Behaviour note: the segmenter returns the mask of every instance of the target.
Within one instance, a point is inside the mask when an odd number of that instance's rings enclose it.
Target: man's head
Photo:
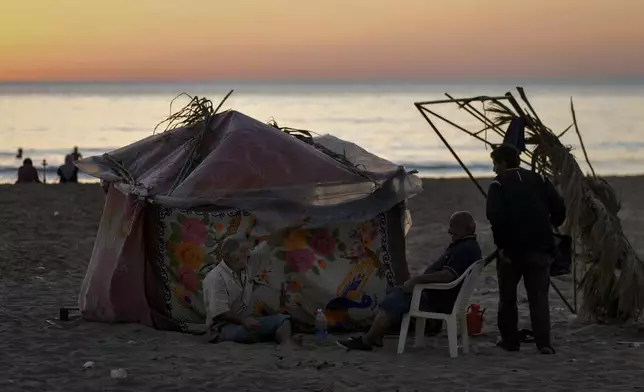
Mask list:
[[[511,145],[507,144],[503,144],[498,146],[492,151],[491,156],[494,166],[494,172],[498,175],[503,174],[506,170],[519,167],[520,163],[520,153],[518,149]]]
[[[226,238],[221,245],[222,249],[222,260],[234,271],[238,271],[246,267],[249,253],[254,243],[244,235],[235,235]]]
[[[26,166],[33,166],[33,163],[31,159],[29,158],[27,158],[23,160],[23,165]]]
[[[454,241],[467,236],[474,235],[476,231],[476,225],[474,220],[472,216],[469,212],[465,211],[460,211],[453,214],[450,219],[449,226],[449,233],[452,237],[453,242]]]

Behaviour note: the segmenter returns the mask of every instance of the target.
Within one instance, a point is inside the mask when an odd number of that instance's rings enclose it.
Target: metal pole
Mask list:
[[[420,104],[415,104],[415,105],[422,115],[433,129],[438,136],[451,153],[469,177],[470,179],[476,186],[484,197],[488,197],[486,193],[479,183],[474,177],[465,164],[461,160],[457,153],[453,150],[451,146],[443,136],[437,128],[425,113],[424,110],[428,110],[423,108]]]
[[[422,110],[427,112],[440,119],[450,125],[464,132],[478,140],[488,145],[489,146],[494,147],[494,145],[488,141],[481,137],[473,134],[464,128],[442,116],[426,108],[422,107]],[[520,160],[525,164],[529,165],[531,164],[523,159]]]
[[[47,183],[46,172],[47,163],[46,159],[44,159],[42,160],[43,170],[43,183],[45,184]]]

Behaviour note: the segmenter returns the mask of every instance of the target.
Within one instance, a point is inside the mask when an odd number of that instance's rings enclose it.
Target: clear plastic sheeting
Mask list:
[[[166,206],[187,209],[216,210],[226,208],[237,208],[254,212],[269,229],[288,224],[307,215],[311,217],[311,226],[323,226],[331,222],[346,221],[361,221],[370,218],[423,191],[420,178],[408,174],[403,168],[370,153],[356,145],[328,135],[314,138],[315,142],[336,153],[343,155],[357,167],[350,167],[315,147],[270,125],[265,124],[236,111],[228,111],[213,116],[206,130],[204,122],[154,135],[104,155],[92,157],[77,162],[79,170],[109,182],[121,183],[121,189]]]

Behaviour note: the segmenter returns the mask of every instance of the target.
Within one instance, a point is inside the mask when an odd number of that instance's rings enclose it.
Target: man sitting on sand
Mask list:
[[[61,183],[78,183],[78,169],[73,162],[73,158],[72,154],[65,155],[65,163],[58,168],[57,173],[59,177]]]
[[[26,158],[23,162],[23,166],[18,169],[18,178],[15,184],[22,183],[42,183],[39,179],[38,173],[37,169],[33,166],[33,162],[30,158]]]
[[[382,347],[384,335],[389,331],[391,326],[400,324],[403,316],[410,308],[414,286],[418,284],[447,283],[456,280],[473,264],[482,258],[482,253],[475,235],[476,226],[472,215],[468,212],[456,212],[451,216],[448,231],[452,238],[451,243],[440,257],[424,271],[423,275],[412,278],[407,281],[401,286],[392,288],[380,304],[380,308],[369,331],[364,336],[338,341],[338,344],[349,350],[371,350],[373,346]],[[445,313],[450,313],[454,305],[460,289],[460,284],[456,287],[448,290],[424,290],[421,302],[421,310]],[[435,323],[433,332],[439,332],[443,323]]]
[[[243,234],[226,238],[222,244],[222,261],[208,273],[203,283],[204,299],[207,315],[208,341],[213,343],[224,342],[249,343],[275,341],[280,344],[291,344],[296,342],[292,339],[291,316],[286,314],[278,314],[262,317],[252,317],[251,298],[253,290],[253,284],[262,266],[269,264],[270,248],[279,245],[287,232],[298,227],[293,226],[273,235],[253,249],[254,241]]]

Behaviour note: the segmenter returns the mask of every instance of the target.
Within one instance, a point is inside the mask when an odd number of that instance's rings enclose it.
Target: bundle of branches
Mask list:
[[[162,124],[166,124],[165,132],[174,129],[185,127],[198,126],[199,130],[192,139],[190,144],[191,151],[179,174],[176,178],[171,189],[170,194],[180,184],[199,163],[202,158],[199,155],[198,149],[204,134],[210,127],[211,121],[223,104],[235,90],[230,90],[217,107],[213,109],[212,101],[206,98],[197,96],[193,97],[185,93],[180,94],[171,101],[170,108],[170,115],[166,119],[162,121],[154,128],[154,133]],[[175,100],[184,96],[190,98],[190,102],[177,112],[172,113],[172,106]]]
[[[528,107],[524,111],[510,94],[509,101],[513,105],[513,110],[497,101],[488,110],[496,115],[495,123],[500,126],[505,125],[514,117],[521,116],[526,120],[526,141],[537,146],[533,152],[533,165],[560,186],[567,209],[567,218],[563,228],[564,232],[576,239],[576,250],[583,272],[580,288],[583,296],[582,313],[587,316],[603,322],[637,320],[641,315],[644,305],[644,265],[623,233],[620,220],[617,215],[619,206],[615,192],[605,180],[596,176],[585,151],[577,125],[572,100],[571,105],[574,126],[579,135],[582,148],[592,174],[588,175],[584,174],[569,147],[564,146],[557,135],[549,128],[544,125],[528,100],[523,90],[519,88],[521,97]]]

